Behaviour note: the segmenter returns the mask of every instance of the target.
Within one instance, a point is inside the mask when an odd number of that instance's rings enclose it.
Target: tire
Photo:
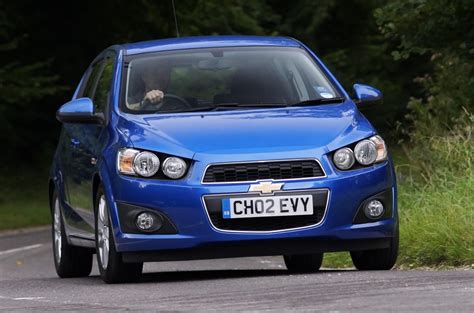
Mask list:
[[[114,237],[111,225],[111,221],[108,207],[103,189],[101,186],[99,186],[95,203],[95,236],[97,261],[100,274],[101,277],[104,282],[109,284],[114,283],[119,283],[136,282],[140,280],[144,263],[123,263],[121,253],[116,251]]]
[[[360,251],[354,251],[350,253],[354,266],[359,270],[388,270],[392,269],[396,262],[398,256],[399,240],[399,227],[397,221],[397,224],[394,237],[390,240],[390,245],[388,248],[372,250]]]
[[[320,269],[322,262],[323,258],[323,254],[321,253],[319,254],[295,255],[284,255],[284,261],[286,266],[289,272],[294,273],[303,273],[316,272]]]
[[[73,246],[68,243],[64,225],[63,218],[58,195],[57,192],[54,192],[51,204],[52,204],[52,241],[54,262],[57,274],[61,278],[84,277],[89,275],[91,271],[93,262],[93,253],[90,249]]]

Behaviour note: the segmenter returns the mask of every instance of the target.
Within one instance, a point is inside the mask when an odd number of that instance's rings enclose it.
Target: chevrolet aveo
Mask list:
[[[54,260],[59,277],[76,277],[90,275],[94,253],[102,279],[107,283],[136,281],[140,278],[144,262],[255,256],[283,255],[288,270],[292,272],[319,271],[324,252],[349,251],[356,268],[362,270],[386,270],[393,267],[398,253],[398,219],[394,168],[383,140],[357,108],[381,100],[382,94],[373,87],[356,84],[351,97],[313,52],[300,42],[290,38],[233,36],[229,37],[196,37],[161,40],[113,46],[103,51],[89,66],[70,101],[58,110],[57,117],[63,126],[51,169],[49,182]]]

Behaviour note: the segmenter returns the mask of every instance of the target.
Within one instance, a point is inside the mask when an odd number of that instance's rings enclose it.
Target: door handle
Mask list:
[[[72,138],[70,142],[71,146],[75,147],[79,146],[80,142],[78,139],[74,138]]]

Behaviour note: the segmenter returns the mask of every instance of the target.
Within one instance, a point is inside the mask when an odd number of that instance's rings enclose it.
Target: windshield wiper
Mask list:
[[[151,112],[149,113],[178,113],[189,112],[210,111],[229,110],[241,108],[257,108],[266,107],[264,108],[271,107],[286,107],[286,104],[249,104],[227,103],[220,103],[222,104],[217,104],[213,106],[208,106],[188,108],[184,109],[174,110],[163,110]]]
[[[289,106],[307,106],[318,105],[327,104],[340,103],[344,101],[346,99],[342,97],[335,97],[333,98],[323,98],[306,100],[288,105]]]
[[[229,110],[241,108],[278,108],[292,106],[304,106],[324,104],[335,103],[343,102],[345,99],[341,97],[339,98],[327,98],[308,100],[292,104],[278,103],[270,103],[266,104],[262,103],[250,104],[230,103],[221,103],[210,106],[196,107],[176,110],[156,111],[152,111],[149,113],[174,113],[197,112],[215,111],[224,110]]]
[[[218,103],[220,104],[215,104],[216,108],[222,108],[241,107],[246,107],[250,108],[257,107],[255,108],[262,107],[283,107],[287,106],[287,104],[281,103],[253,103],[249,104],[231,103]]]

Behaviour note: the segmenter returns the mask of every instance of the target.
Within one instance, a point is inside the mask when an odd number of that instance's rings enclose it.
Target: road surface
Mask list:
[[[192,311],[197,312],[222,311],[271,311],[376,312],[392,311],[401,312],[474,312],[474,270],[361,272],[353,270],[338,271],[326,269],[314,274],[288,275],[280,257],[267,257],[180,262],[150,263],[145,265],[145,273],[141,282],[136,284],[106,285],[99,279],[96,264],[90,278],[60,279],[56,276],[53,265],[49,230],[43,229],[25,233],[0,235],[0,311],[8,312],[81,311]]]

